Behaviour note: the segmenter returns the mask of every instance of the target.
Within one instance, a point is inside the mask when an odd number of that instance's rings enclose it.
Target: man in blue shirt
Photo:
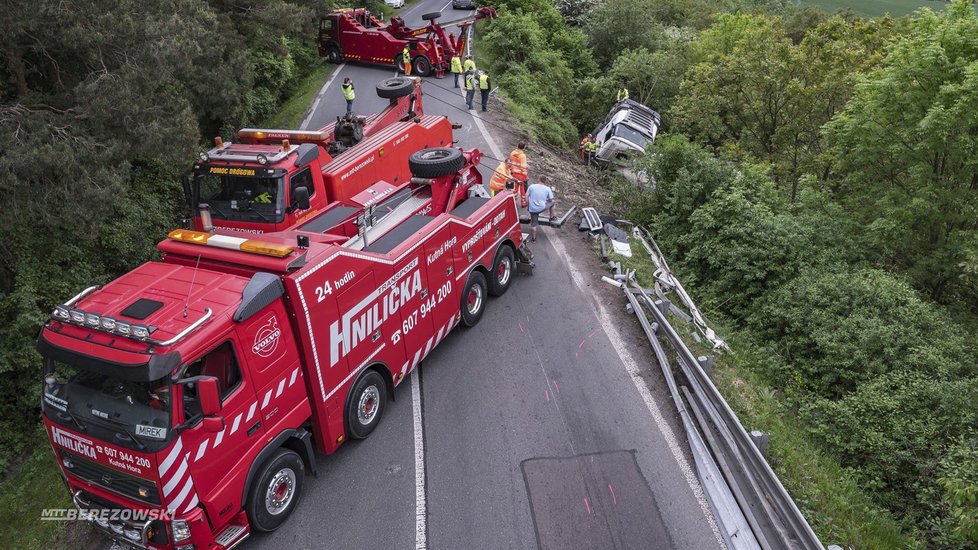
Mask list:
[[[527,189],[526,193],[528,201],[528,210],[530,214],[531,221],[530,228],[530,242],[536,242],[537,229],[539,225],[539,215],[545,210],[547,210],[550,218],[554,218],[554,210],[555,200],[553,190],[546,183],[545,177],[541,176],[538,182],[530,185]]]

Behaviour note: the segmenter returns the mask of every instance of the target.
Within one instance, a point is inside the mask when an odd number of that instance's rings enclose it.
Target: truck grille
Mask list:
[[[126,474],[101,465],[67,451],[61,451],[60,455],[66,470],[76,477],[102,488],[142,503],[159,506],[161,502],[157,486],[154,482]],[[140,489],[144,489],[145,496],[140,495]]]

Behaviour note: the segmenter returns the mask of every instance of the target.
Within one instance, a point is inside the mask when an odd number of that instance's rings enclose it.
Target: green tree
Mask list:
[[[907,34],[889,50],[883,66],[862,80],[847,107],[828,126],[825,134],[831,146],[833,181],[839,196],[866,225],[881,260],[906,270],[916,286],[938,301],[963,303],[973,313],[978,311],[978,293],[965,276],[968,257],[978,239],[975,222],[978,217],[978,47],[978,17],[968,1],[958,0],[940,14],[923,9],[911,24]]]
[[[657,20],[654,7],[656,2],[652,0],[606,0],[592,10],[586,24],[586,29],[594,57],[600,67],[605,68],[610,67],[619,54],[626,49],[644,48],[649,51],[656,51],[665,45],[668,39],[665,30],[665,25]]]
[[[631,98],[656,110],[661,113],[668,112],[679,90],[683,75],[689,65],[686,55],[685,42],[673,41],[667,47],[653,53],[643,48],[623,51],[616,59],[608,74],[610,81],[606,86],[609,91],[618,89],[613,83],[620,83],[629,89]],[[612,98],[607,97],[605,102],[610,105]]]

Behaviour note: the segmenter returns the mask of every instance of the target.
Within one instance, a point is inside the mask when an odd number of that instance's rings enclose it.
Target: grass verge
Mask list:
[[[276,113],[263,122],[263,126],[268,128],[297,129],[302,117],[327,79],[337,67],[328,63],[324,60],[320,60],[307,77],[303,79],[297,87],[293,95],[282,104]]]
[[[757,429],[770,433],[770,444],[766,459],[824,545],[838,544],[844,547],[886,550],[897,548],[915,548],[915,541],[902,532],[897,522],[885,509],[875,504],[838,462],[824,452],[808,435],[808,427],[796,415],[796,409],[785,395],[768,385],[754,367],[770,359],[770,354],[743,334],[721,324],[712,327],[726,340],[733,352],[717,356],[711,378],[747,430]],[[611,252],[608,259],[621,262],[622,271],[635,269],[637,282],[645,287],[653,285],[654,266],[640,242],[631,239],[632,257],[627,258]],[[670,322],[684,336],[684,340],[698,356],[712,353],[706,344],[696,344],[691,336],[692,325],[674,316]]]

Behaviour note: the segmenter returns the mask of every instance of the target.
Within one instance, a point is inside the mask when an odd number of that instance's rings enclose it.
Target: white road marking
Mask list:
[[[318,109],[320,102],[325,94],[325,92],[339,74],[345,65],[345,63],[342,63],[337,66],[332,75],[320,90],[317,95],[307,114],[300,124],[300,129],[306,129],[312,117]]]
[[[480,117],[474,114],[471,114],[475,124],[486,141],[495,158],[502,159],[503,155],[497,144],[488,132]],[[465,92],[464,88],[460,88],[460,93],[464,99],[465,97]]]
[[[423,422],[421,406],[420,385],[419,379],[421,371],[417,371],[413,377],[411,383],[413,414],[416,485],[416,550],[427,550],[426,513],[426,477],[424,457]]]
[[[696,474],[684,455],[676,436],[662,414],[641,374],[641,370],[636,361],[629,351],[623,336],[614,323],[611,316],[603,303],[596,300],[592,303],[592,309],[599,318],[603,329],[648,409],[659,430],[666,441],[667,446],[680,468],[715,536],[721,547],[725,546],[724,542]],[[585,295],[589,293],[587,284],[582,273],[574,263],[573,259],[558,238],[547,239],[559,256],[566,259],[568,269],[574,282]]]

